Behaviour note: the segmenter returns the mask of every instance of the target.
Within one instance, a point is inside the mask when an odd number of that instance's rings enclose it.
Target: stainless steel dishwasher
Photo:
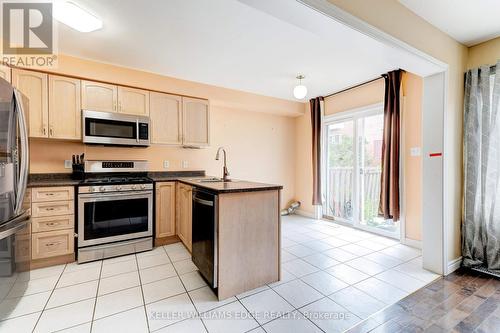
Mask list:
[[[217,195],[195,188],[192,195],[192,259],[202,275],[213,289],[217,288],[218,283],[217,278]]]

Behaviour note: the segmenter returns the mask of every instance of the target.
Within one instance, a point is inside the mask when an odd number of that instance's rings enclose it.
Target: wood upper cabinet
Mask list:
[[[182,97],[162,93],[150,92],[150,115],[152,130],[151,142],[155,144],[161,144],[182,145]]]
[[[45,138],[49,137],[48,122],[48,75],[42,73],[18,69],[12,69],[12,84],[22,92],[26,96],[29,101],[28,106],[29,136],[34,137]]]
[[[175,202],[176,202],[175,193],[176,187],[175,182],[164,182],[160,183],[156,183],[156,238],[174,236],[176,231],[175,228],[176,222],[175,207],[176,209]]]
[[[108,84],[90,81],[81,81],[81,89],[82,109],[96,111],[113,112],[117,112],[118,90],[117,86]]]
[[[81,100],[80,95],[81,87],[80,80],[61,76],[49,75],[49,137],[60,139],[72,139],[77,140],[81,139]]]
[[[187,146],[199,146],[197,147],[208,146],[210,143],[210,116],[209,101],[203,99],[189,98],[183,97],[183,144]]]
[[[149,116],[150,112],[150,95],[149,91],[138,89],[119,86],[118,89],[118,112],[128,114],[147,116]]]
[[[0,65],[0,78],[2,78],[9,82],[11,82],[11,68],[7,66],[3,65]]]
[[[192,187],[186,184],[178,183],[176,192],[177,198],[176,206],[177,231],[177,235],[188,249],[190,252],[192,249]]]

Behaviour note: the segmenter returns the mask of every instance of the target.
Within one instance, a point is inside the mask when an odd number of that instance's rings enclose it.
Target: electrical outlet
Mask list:
[[[188,161],[182,161],[182,168],[188,168]]]
[[[72,169],[72,161],[70,160],[64,160],[64,167],[67,169]]]
[[[169,167],[169,161],[168,160],[164,160],[163,163],[163,165],[164,169],[168,169]]]

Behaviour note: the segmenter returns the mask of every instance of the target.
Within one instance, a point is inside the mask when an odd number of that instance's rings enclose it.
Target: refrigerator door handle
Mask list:
[[[25,114],[22,103],[22,96],[18,90],[14,88],[15,105],[18,116],[17,118],[19,123],[21,147],[20,166],[19,178],[18,185],[18,189],[16,197],[16,202],[15,211],[18,215],[21,211],[27,184],[28,174],[29,152],[28,133]]]
[[[30,222],[30,218],[28,214],[28,211],[25,211],[25,212],[9,221],[4,224],[0,227],[0,240],[4,239],[22,230]]]

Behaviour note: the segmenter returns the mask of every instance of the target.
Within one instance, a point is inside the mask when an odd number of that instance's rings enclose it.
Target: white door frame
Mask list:
[[[447,118],[449,79],[449,65],[431,56],[379,29],[371,25],[357,17],[343,10],[326,0],[295,0],[335,20],[388,46],[405,51],[431,63],[441,69],[436,73],[424,78],[424,101],[429,109],[423,108],[423,125],[431,118],[441,117],[443,126],[439,128],[434,128],[435,132],[431,135],[438,140],[442,155],[438,157],[430,157],[436,145],[426,146],[424,141],[422,149],[423,178],[430,177],[433,173],[442,175],[442,181],[432,183],[424,181],[422,202],[424,208],[429,201],[428,193],[434,193],[433,199],[437,195],[442,203],[442,210],[436,214],[433,225],[425,225],[427,221],[423,220],[423,239],[428,237],[427,241],[422,242],[423,248],[423,267],[436,273],[446,275],[452,271],[451,263],[458,259],[448,260],[448,250],[451,234],[448,227],[449,198],[452,194],[448,185],[444,172],[451,163],[448,154],[448,137],[446,128]],[[442,87],[442,95],[438,98],[429,98],[425,101],[426,97],[433,97],[425,93],[430,91],[437,86]],[[439,237],[432,237],[429,232],[438,232]],[[428,115],[430,108],[439,114]],[[426,165],[433,165],[427,169]],[[438,79],[433,77],[438,74]],[[437,79],[440,83],[436,84]]]

